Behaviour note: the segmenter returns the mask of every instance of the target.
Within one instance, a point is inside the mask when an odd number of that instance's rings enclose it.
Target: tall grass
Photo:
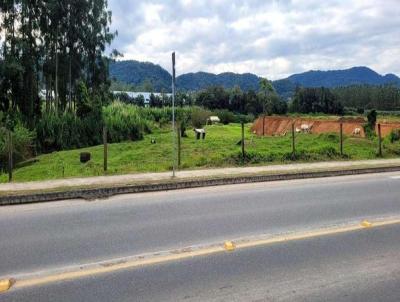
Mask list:
[[[152,125],[152,121],[148,119],[148,116],[143,115],[141,108],[119,102],[114,102],[103,109],[103,118],[108,131],[108,139],[112,142],[119,142],[127,140],[138,140],[142,139],[145,133],[151,133]]]
[[[45,113],[36,126],[37,138],[37,142],[40,152],[46,153],[48,152],[78,148],[96,145],[101,143],[101,131],[103,123],[101,114],[95,113],[89,115],[83,119],[78,118],[75,114],[68,112],[58,115],[51,113]]]

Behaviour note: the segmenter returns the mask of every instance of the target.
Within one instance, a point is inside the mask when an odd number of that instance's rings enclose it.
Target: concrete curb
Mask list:
[[[342,170],[307,172],[266,175],[254,175],[231,177],[226,177],[210,179],[190,180],[180,180],[150,184],[127,185],[121,186],[84,189],[71,189],[70,191],[38,193],[34,193],[18,195],[0,196],[0,206],[23,204],[41,202],[58,201],[68,199],[92,199],[105,198],[121,194],[127,194],[162,191],[215,186],[237,184],[289,180],[313,178],[329,177],[351,175],[357,175],[373,173],[395,172],[400,170],[400,166],[392,166],[390,167],[377,167]]]

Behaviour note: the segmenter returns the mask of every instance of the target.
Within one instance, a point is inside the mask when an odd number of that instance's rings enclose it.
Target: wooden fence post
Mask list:
[[[264,137],[265,135],[265,113],[263,116],[263,133],[262,131]]]
[[[9,182],[11,182],[13,177],[13,173],[12,175],[13,169],[13,147],[12,134],[10,130],[8,130],[8,174]]]
[[[242,156],[243,162],[245,158],[245,144],[244,129],[244,123],[242,120],[241,125],[241,135],[242,137],[241,142]]]
[[[293,121],[292,126],[292,156],[294,159],[296,150],[295,145],[295,124]]]
[[[343,124],[341,121],[340,126],[340,155],[343,156]]]
[[[104,172],[106,172],[108,168],[108,152],[107,135],[107,129],[105,125],[103,128],[103,136],[104,154],[104,159],[103,166]]]
[[[382,156],[382,141],[381,128],[381,124],[378,124],[378,133],[379,147],[378,154],[381,158]]]

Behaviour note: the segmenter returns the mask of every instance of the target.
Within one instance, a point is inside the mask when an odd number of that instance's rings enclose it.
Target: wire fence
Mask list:
[[[0,182],[13,181],[22,181],[121,174],[136,173],[167,172],[172,171],[174,163],[177,170],[253,165],[332,160],[370,159],[385,157],[395,157],[400,155],[400,142],[382,137],[380,124],[376,136],[366,138],[355,135],[344,135],[342,123],[338,131],[334,132],[314,134],[306,130],[299,131],[293,122],[289,130],[283,134],[274,136],[262,136],[255,134],[251,124],[208,125],[202,130],[188,129],[184,131],[179,130],[173,133],[171,127],[159,129],[145,136],[142,140],[111,144],[107,143],[107,129],[103,129],[103,145],[78,150],[66,151],[43,155],[29,163],[13,164],[12,133],[8,138],[8,171],[0,176]]]

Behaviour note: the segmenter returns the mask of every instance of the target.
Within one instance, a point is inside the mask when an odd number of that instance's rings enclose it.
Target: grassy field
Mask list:
[[[237,144],[241,138],[241,128],[239,124],[206,126],[207,135],[205,140],[195,140],[193,131],[187,131],[188,137],[182,139],[182,158],[181,169],[190,169],[232,166],[273,164],[296,161],[308,161],[364,159],[371,159],[376,158],[378,141],[360,138],[346,137],[344,143],[344,158],[339,155],[339,139],[337,134],[322,134],[318,135],[306,134],[296,134],[296,158],[292,159],[291,148],[291,136],[279,137],[258,137],[250,133],[250,125],[246,125],[245,133],[246,139],[246,158],[244,162],[240,154],[241,147]],[[144,172],[158,172],[170,170],[172,165],[172,136],[170,128],[161,130],[157,130],[140,141],[122,143],[109,145],[108,175]],[[18,168],[14,171],[14,180],[18,182],[25,181],[90,176],[103,175],[103,146],[94,147],[76,150],[57,152],[39,156],[36,162],[24,167]],[[386,138],[384,144],[384,158],[400,156],[400,143],[391,144]],[[85,164],[80,164],[79,155],[82,151],[92,152],[92,160]],[[0,182],[7,182],[7,176],[3,173],[0,177]],[[153,137],[157,144],[150,144]]]

